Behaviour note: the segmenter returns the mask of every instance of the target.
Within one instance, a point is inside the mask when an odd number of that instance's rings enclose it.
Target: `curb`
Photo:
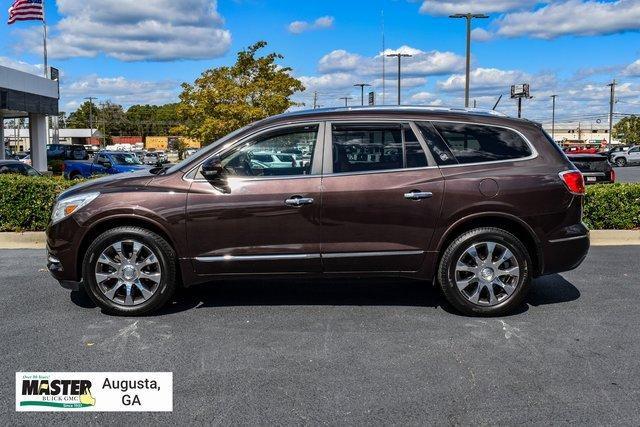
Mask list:
[[[640,245],[640,230],[594,230],[590,232],[591,246],[615,246]],[[0,249],[46,249],[46,238],[44,232],[26,232],[22,233],[6,232],[0,232]]]

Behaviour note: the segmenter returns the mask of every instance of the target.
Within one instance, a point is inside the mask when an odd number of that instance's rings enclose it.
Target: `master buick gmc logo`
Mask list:
[[[84,379],[52,379],[43,374],[43,378],[22,379],[21,392],[22,398],[18,405],[23,406],[40,406],[60,408],[85,408],[90,406],[94,406],[96,401],[91,394],[91,389],[92,385],[91,381]]]

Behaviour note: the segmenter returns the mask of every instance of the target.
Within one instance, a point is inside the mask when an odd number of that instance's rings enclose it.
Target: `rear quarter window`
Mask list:
[[[460,164],[478,163],[496,161],[517,159],[529,157],[532,153],[531,149],[521,135],[515,131],[510,129],[488,125],[481,125],[458,123],[432,122],[435,128],[447,145],[453,155]]]

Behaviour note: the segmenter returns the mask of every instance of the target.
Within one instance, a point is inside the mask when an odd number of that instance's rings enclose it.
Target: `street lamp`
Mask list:
[[[401,58],[404,57],[412,57],[412,55],[408,54],[398,53],[394,53],[396,54],[388,54],[385,56],[390,57],[397,57],[398,71],[398,76],[397,99],[398,105],[401,105]]]
[[[355,87],[360,87],[361,89],[361,106],[364,106],[364,87],[368,87],[372,86],[370,84],[362,83],[358,83],[353,85]]]
[[[471,22],[473,18],[484,19],[489,18],[489,16],[484,14],[474,14],[469,13],[465,14],[458,14],[450,15],[450,18],[455,18],[457,19],[462,18],[466,18],[467,30],[466,65],[465,97],[465,108],[469,108],[469,99],[470,77],[470,61],[471,39]]]
[[[348,107],[348,101],[352,99],[351,97],[341,97],[338,99],[344,100],[345,103],[345,107]]]

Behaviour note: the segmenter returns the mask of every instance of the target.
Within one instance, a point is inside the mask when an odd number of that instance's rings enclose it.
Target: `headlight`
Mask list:
[[[84,206],[88,204],[101,194],[95,191],[94,193],[89,193],[81,194],[65,198],[60,200],[55,203],[52,214],[52,224],[56,223],[74,213]]]

